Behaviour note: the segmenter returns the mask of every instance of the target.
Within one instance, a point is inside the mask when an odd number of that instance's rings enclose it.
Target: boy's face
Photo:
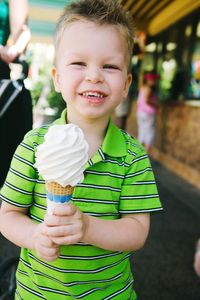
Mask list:
[[[128,62],[127,57],[128,55],[124,38],[115,26],[111,25],[103,25],[101,26],[89,21],[77,21],[72,23],[66,28],[60,41],[56,55],[56,66],[52,71],[55,87],[58,92],[61,92],[63,97],[67,104],[68,110],[68,117],[72,116],[72,119],[80,117],[84,119],[108,119],[114,109],[127,95],[131,80],[131,76],[128,72]]]

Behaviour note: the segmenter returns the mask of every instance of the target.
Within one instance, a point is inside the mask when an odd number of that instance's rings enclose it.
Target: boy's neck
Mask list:
[[[105,117],[97,120],[95,119],[91,119],[87,120],[83,118],[78,118],[74,117],[68,113],[67,116],[67,122],[70,123],[76,124],[78,126],[83,130],[85,138],[87,141],[89,145],[89,157],[91,158],[93,155],[99,148],[102,144],[105,136],[109,120],[109,117]]]

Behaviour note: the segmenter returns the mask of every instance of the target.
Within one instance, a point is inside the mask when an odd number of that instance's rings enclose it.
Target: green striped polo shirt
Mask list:
[[[37,299],[57,300],[68,299],[106,300],[111,299],[121,300],[136,299],[129,259],[130,252],[104,250],[89,244],[77,243],[77,244],[61,247],[60,256],[55,262],[45,262],[33,251],[22,248],[16,276],[17,282],[16,299],[32,300]],[[88,162],[85,172],[84,181],[75,187],[72,198],[73,204],[79,207],[82,212],[99,218],[112,220],[120,218],[124,214],[142,213],[162,210],[153,173],[147,154],[137,140],[119,129],[110,120],[103,144],[96,153]],[[38,173],[34,166],[37,146],[43,142],[48,126],[44,126],[28,133],[15,152],[6,181],[1,191],[1,199],[13,205],[24,208],[28,208],[28,213],[31,219],[37,223],[42,222],[46,211],[46,200],[44,180]],[[66,124],[66,111],[63,111],[61,118],[54,123],[61,124]]]

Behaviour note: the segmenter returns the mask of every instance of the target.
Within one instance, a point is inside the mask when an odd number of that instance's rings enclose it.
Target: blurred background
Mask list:
[[[151,231],[147,242],[144,248],[132,257],[138,295],[138,300],[200,300],[200,281],[193,270],[193,262],[196,242],[200,235],[200,0],[121,0],[122,5],[130,11],[136,26],[135,45],[132,58],[133,88],[131,96],[131,103],[126,130],[133,135],[137,137],[136,106],[140,76],[145,71],[155,70],[160,76],[158,90],[160,107],[157,119],[156,132],[156,142],[154,147],[152,164],[158,184],[159,192],[164,208],[164,212],[152,217]],[[34,120],[34,127],[39,126],[56,118],[64,107],[64,103],[59,94],[55,93],[53,87],[51,79],[51,67],[53,62],[54,52],[52,43],[55,24],[65,5],[72,1],[60,0],[29,0],[29,24],[32,36],[26,54],[29,65],[29,75],[25,82],[26,86],[31,92],[33,104]],[[0,236],[0,258],[7,256],[13,256],[18,251]],[[13,76],[16,76],[16,70],[13,65]]]
[[[160,75],[159,88],[159,97],[161,105],[158,118],[156,140],[154,154],[157,159],[194,185],[200,188],[200,135],[199,131],[200,109],[200,15],[200,0],[121,0],[122,5],[131,12],[137,31],[132,61],[134,81],[131,112],[128,119],[127,130],[137,137],[137,126],[135,118],[136,102],[139,78],[142,72],[154,69]],[[64,6],[71,1],[61,0],[54,1],[42,0],[30,0],[29,24],[32,32],[31,42],[28,47],[27,56],[30,65],[29,78],[25,81],[32,94],[33,104],[37,113],[37,117],[34,121],[34,126],[38,126],[43,118],[40,114],[45,114],[48,121],[48,116],[59,114],[64,104],[59,96],[54,93],[50,79],[53,54],[52,38],[56,21],[61,13]]]

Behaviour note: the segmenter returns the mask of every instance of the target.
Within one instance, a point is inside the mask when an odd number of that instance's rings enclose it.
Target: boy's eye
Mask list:
[[[85,66],[86,64],[84,62],[80,62],[78,61],[76,62],[72,62],[71,65]]]
[[[107,64],[102,67],[105,69],[110,69],[117,70],[120,68],[118,66],[109,64]]]

